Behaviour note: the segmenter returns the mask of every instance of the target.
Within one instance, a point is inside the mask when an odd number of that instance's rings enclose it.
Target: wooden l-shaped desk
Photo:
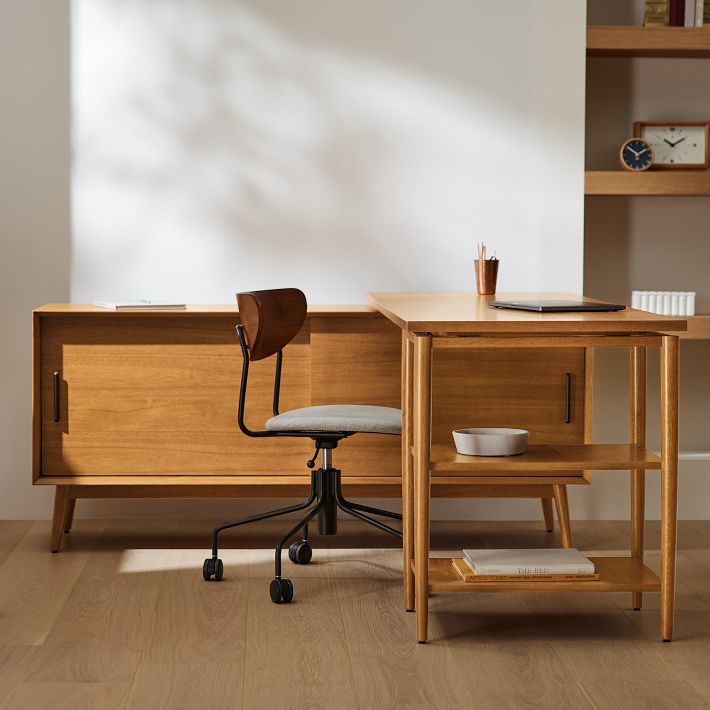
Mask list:
[[[347,497],[402,498],[405,518],[405,604],[410,609],[417,604],[419,640],[426,639],[427,592],[466,591],[440,562],[428,561],[429,497],[540,497],[548,529],[552,528],[552,499],[556,501],[564,545],[571,543],[565,485],[588,485],[592,468],[633,468],[633,568],[609,571],[591,589],[612,589],[638,592],[661,587],[657,579],[642,565],[643,469],[661,467],[660,460],[643,452],[645,347],[664,343],[664,548],[675,550],[675,445],[677,339],[652,333],[685,329],[685,321],[631,312],[598,316],[545,318],[529,314],[491,313],[484,300],[470,295],[419,294],[375,294],[371,306],[312,306],[302,331],[284,351],[282,410],[330,402],[403,406],[405,417],[402,447],[395,437],[368,435],[347,440],[336,453]],[[239,317],[235,306],[189,306],[186,311],[116,312],[85,305],[47,304],[33,314],[33,484],[56,486],[51,548],[58,551],[78,498],[257,498],[306,496],[310,477],[304,465],[312,453],[305,441],[250,440],[239,433],[235,422],[241,363],[234,331]],[[592,348],[611,345],[632,347],[633,374],[632,447],[590,447]],[[531,430],[532,451],[517,462],[483,461],[472,467],[450,453],[451,430],[468,426],[514,426]],[[257,429],[270,414],[273,369],[269,361],[253,363],[249,409]],[[673,554],[667,552],[662,577],[665,633],[670,638]]]
[[[379,293],[368,296],[372,304],[402,330],[404,346],[402,389],[403,413],[403,452],[404,599],[407,610],[416,609],[418,642],[427,642],[429,594],[504,591],[588,592],[632,591],[632,606],[640,609],[643,591],[661,591],[661,637],[670,642],[673,629],[676,545],[678,437],[678,336],[666,332],[687,330],[687,321],[633,310],[596,313],[538,313],[491,309],[486,302],[491,299],[469,294]],[[632,547],[630,557],[594,558],[599,581],[464,583],[454,572],[451,559],[429,559],[430,493],[434,475],[460,476],[464,480],[484,479],[503,483],[512,476],[529,475],[538,484],[561,482],[578,469],[630,470],[632,478]],[[572,445],[531,445],[524,455],[513,457],[470,457],[458,455],[451,441],[432,445],[432,404],[441,396],[432,380],[432,359],[440,352],[550,348],[565,348],[628,347],[631,367],[630,444],[617,445],[594,444]],[[644,471],[661,468],[661,579],[643,564]],[[649,346],[661,348],[661,458],[645,449],[646,350]]]

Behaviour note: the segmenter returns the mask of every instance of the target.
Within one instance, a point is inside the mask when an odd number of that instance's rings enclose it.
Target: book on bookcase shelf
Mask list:
[[[595,572],[594,563],[575,548],[555,548],[527,549],[463,549],[463,558],[475,574],[488,575],[538,575],[561,574],[591,574]]]
[[[480,584],[505,582],[514,581],[535,581],[558,582],[581,581],[596,581],[600,579],[599,573],[576,574],[534,574],[512,575],[489,575],[475,574],[464,558],[453,558],[452,564],[455,571],[464,582]]]
[[[675,27],[683,27],[685,24],[685,8],[686,0],[670,0],[669,25]]]
[[[645,0],[644,7],[644,26],[702,27],[710,24],[710,0]]]
[[[684,23],[683,23],[685,27],[695,27],[696,7],[696,0],[685,0],[684,17]]]
[[[668,26],[670,18],[670,0],[645,0],[644,26]]]

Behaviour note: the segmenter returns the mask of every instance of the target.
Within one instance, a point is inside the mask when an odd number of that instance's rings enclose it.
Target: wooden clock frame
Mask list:
[[[648,138],[643,138],[642,129],[651,126],[661,127],[674,126],[699,127],[704,127],[705,131],[705,158],[704,163],[686,164],[677,164],[659,163],[654,161],[651,167],[654,170],[704,170],[710,167],[710,122],[706,121],[636,121],[633,128],[635,136],[641,137],[648,142]]]

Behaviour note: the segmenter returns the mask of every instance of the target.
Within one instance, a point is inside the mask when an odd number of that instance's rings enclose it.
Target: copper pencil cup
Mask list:
[[[496,293],[496,286],[499,262],[499,259],[491,259],[481,260],[477,259],[475,262],[477,290],[478,294],[483,295],[492,295]]]

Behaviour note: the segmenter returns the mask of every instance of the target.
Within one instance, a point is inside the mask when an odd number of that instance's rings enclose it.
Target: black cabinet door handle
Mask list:
[[[566,395],[565,418],[565,423],[571,423],[572,411],[572,374],[567,372],[565,376],[566,380]]]
[[[60,383],[59,372],[54,370],[53,375],[53,393],[54,415],[54,422],[60,422],[60,402],[59,397]]]

